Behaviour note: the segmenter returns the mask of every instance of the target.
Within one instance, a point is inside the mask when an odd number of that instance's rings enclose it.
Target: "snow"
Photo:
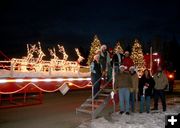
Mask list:
[[[22,72],[14,71],[13,73],[13,77],[17,78],[32,77],[90,77],[90,72],[87,72],[83,73],[79,72],[65,71],[67,72],[53,71],[51,73],[51,75],[49,75],[49,72],[35,72],[33,71],[29,72],[31,71],[27,72]],[[0,78],[4,78],[11,77],[11,74],[9,70],[3,70],[5,69],[1,70],[0,71]]]
[[[126,114],[121,115],[117,112],[112,114],[111,117],[111,121],[106,120],[104,117],[101,117],[97,119],[95,119],[91,121],[82,123],[78,128],[164,128],[165,126],[165,115],[168,114],[175,114],[180,113],[180,104],[179,106],[177,105],[172,108],[167,110],[166,112],[152,113],[131,113],[130,115],[126,115]]]

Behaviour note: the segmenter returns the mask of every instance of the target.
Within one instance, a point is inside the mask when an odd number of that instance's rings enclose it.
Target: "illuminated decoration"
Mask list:
[[[82,57],[79,51],[79,49],[75,48],[75,50],[78,56],[78,60],[76,61],[67,61],[68,57],[68,56],[65,50],[64,46],[62,46],[58,45],[59,51],[59,52],[63,54],[63,59],[59,59],[56,54],[55,49],[54,47],[54,50],[50,49],[49,48],[50,53],[53,58],[50,63],[52,71],[59,71],[64,72],[68,71],[77,72],[79,71],[80,67],[79,63],[85,58],[83,57]]]
[[[63,54],[63,58],[61,60],[56,53],[56,51],[55,47],[52,49],[48,49],[52,58],[52,59],[48,61],[42,60],[45,55],[41,47],[41,43],[39,41],[38,44],[27,44],[27,56],[20,59],[16,58],[14,58],[9,61],[0,61],[0,68],[1,66],[0,73],[0,94],[12,94],[16,93],[33,92],[37,92],[41,91],[46,92],[54,92],[59,90],[61,86],[67,84],[71,90],[72,89],[87,88],[91,87],[91,82],[89,69],[82,72],[80,72],[80,68],[84,69],[86,68],[90,68],[87,66],[81,66],[80,63],[84,58],[80,55],[79,49],[76,48],[75,51],[79,58],[75,61],[68,61],[68,56],[65,50],[64,46],[62,46],[58,45],[59,51],[59,52]]]
[[[41,48],[41,45],[39,41],[38,44],[39,48],[37,50],[38,57],[36,61],[36,63],[41,63],[42,61],[42,59],[45,55]]]
[[[32,89],[35,90],[39,90],[45,92],[53,92],[57,91],[65,84],[66,84],[71,88],[77,88],[75,89],[82,88],[80,89],[90,87],[92,86],[90,79],[91,78],[47,78],[43,79],[37,78],[30,79],[30,78],[28,79],[0,79],[0,94],[10,94],[19,93],[25,89],[31,91]],[[51,82],[51,84],[50,86],[48,82]],[[9,86],[10,85],[12,86]]]
[[[32,78],[29,78],[25,79],[0,79],[0,85],[2,83],[6,83],[21,82],[53,82],[68,81],[81,81],[86,80],[84,81],[89,81],[92,79],[90,78],[43,78],[45,79],[41,78],[43,79],[38,78],[34,78],[30,79]]]
[[[57,45],[59,49],[59,52],[63,54],[63,58],[61,60],[56,54],[55,46],[53,49],[50,49],[49,47],[48,51],[49,51],[52,58],[50,61],[47,61],[43,60],[43,57],[46,56],[43,51],[41,47],[41,43],[39,41],[38,44],[27,44],[27,56],[22,58],[23,59],[14,58],[10,60],[12,61],[0,61],[1,66],[2,64],[1,68],[6,68],[8,67],[3,64],[7,65],[7,63],[11,64],[8,66],[9,68],[8,70],[0,70],[0,77],[5,77],[3,76],[10,77],[43,77],[69,77],[84,77],[84,76],[88,77],[90,76],[90,72],[81,73],[80,70],[81,67],[84,68],[84,66],[81,66],[80,63],[84,58],[85,57],[82,57],[79,51],[79,49],[75,48],[76,53],[78,56],[78,57],[77,61],[68,61],[68,56],[65,50],[64,46]],[[85,68],[89,68],[87,65]]]
[[[37,48],[36,44],[32,44],[34,45],[30,44],[30,46],[28,43],[27,46],[27,57],[21,58],[23,59],[19,59],[13,58],[11,61],[11,65],[12,69],[10,70],[17,70],[22,72],[26,72],[30,70],[33,70],[37,72],[43,70],[43,60],[42,60],[45,55],[43,51],[42,50],[40,42],[38,42],[38,46]],[[38,55],[37,56],[37,58],[34,57],[34,54]]]
[[[51,49],[48,49],[50,53],[50,54],[53,58],[54,59],[56,60],[59,59],[57,55],[56,54],[55,48]]]
[[[63,54],[63,60],[67,61],[66,60],[68,59],[68,55],[67,55],[65,50],[64,47],[65,46],[62,46],[58,45],[59,51],[59,52]]]
[[[85,58],[81,56],[81,53],[80,53],[78,48],[75,48],[75,50],[78,56],[78,61],[77,59],[78,63],[79,63],[83,61],[84,59]]]
[[[114,48],[114,51],[115,53],[118,52],[122,54],[124,53],[124,51],[120,44],[120,42],[117,42]]]
[[[94,37],[93,43],[92,41],[90,51],[88,58],[87,64],[88,64],[89,66],[92,61],[95,54],[98,54],[95,52],[101,48],[101,43],[96,34]]]
[[[145,64],[144,57],[142,50],[142,48],[138,39],[135,39],[134,44],[132,48],[132,52],[131,57],[137,70],[138,75],[141,76],[142,76],[142,74],[145,68]]]

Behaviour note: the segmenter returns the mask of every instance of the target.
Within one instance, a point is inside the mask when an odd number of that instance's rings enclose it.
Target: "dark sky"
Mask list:
[[[61,42],[68,48],[81,46],[89,49],[89,47],[94,35],[97,34],[102,42],[112,46],[118,39],[132,40],[130,39],[137,37],[146,42],[150,41],[154,36],[159,35],[165,39],[172,38],[173,34],[180,42],[180,4],[179,0],[167,0],[169,1],[161,0],[119,0],[115,1],[111,0],[104,1],[104,0],[38,0],[14,0],[10,1],[6,0],[0,0],[0,31],[1,41],[0,39],[1,46],[0,50],[9,55],[14,54],[21,55],[25,54],[26,43],[31,43],[40,40],[45,47],[51,47]]]

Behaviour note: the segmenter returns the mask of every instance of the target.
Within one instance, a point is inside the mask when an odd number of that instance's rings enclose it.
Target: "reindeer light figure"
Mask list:
[[[26,58],[27,62],[30,62],[31,61],[33,57],[33,53],[36,52],[37,48],[35,43],[34,45],[30,44],[31,49],[30,47],[29,49],[29,44],[27,44],[27,57]]]
[[[39,45],[38,51],[37,49],[38,58],[36,62],[37,63],[43,62],[42,61],[42,59],[45,55],[43,51],[42,50],[40,42],[38,42],[38,47]]]
[[[75,50],[78,56],[78,61],[77,59],[78,63],[79,63],[83,61],[84,60],[84,56],[83,58],[80,53],[78,48],[75,48]]]
[[[51,49],[49,47],[48,51],[49,49],[50,55],[54,58],[52,59],[58,60],[59,59],[56,54],[55,48]]]
[[[63,60],[67,61],[66,60],[68,59],[68,55],[67,55],[65,50],[64,47],[65,46],[62,46],[58,45],[59,51],[59,52],[63,54]]]

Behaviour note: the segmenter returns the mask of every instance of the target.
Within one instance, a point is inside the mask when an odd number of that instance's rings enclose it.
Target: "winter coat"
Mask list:
[[[153,87],[157,90],[163,90],[167,87],[168,83],[168,79],[166,75],[162,72],[158,73],[156,73],[153,78],[154,78],[155,83],[155,87]]]
[[[124,88],[130,88],[128,89],[132,88],[132,82],[131,75],[129,73],[125,72],[118,72],[117,74],[116,72],[115,79],[115,89]]]
[[[115,66],[117,66],[121,65],[122,61],[124,57],[124,55],[119,53],[117,53],[113,55],[111,66],[112,64],[112,67],[114,62]]]
[[[132,92],[136,92],[137,94],[138,90],[139,80],[137,73],[135,72],[136,73],[131,74],[132,82],[132,87],[130,91]]]
[[[133,60],[129,57],[125,57],[122,61],[122,65],[127,66],[127,70],[129,70],[129,67],[134,66]]]
[[[101,52],[100,56],[100,60],[99,60],[102,67],[102,71],[108,71],[108,65],[110,65],[110,57],[108,51],[104,51],[106,52]]]
[[[142,95],[143,95],[143,89],[145,85],[146,87],[146,83],[150,85],[148,87],[145,91],[145,96],[151,96],[152,95],[152,91],[154,87],[155,83],[154,79],[152,77],[148,78],[144,77],[146,76],[144,75],[140,78],[139,85],[139,94]]]
[[[98,62],[94,60],[91,64],[90,68],[91,72],[91,76],[94,75],[97,77],[101,77],[102,75],[101,71],[101,67],[100,63],[96,63]]]

